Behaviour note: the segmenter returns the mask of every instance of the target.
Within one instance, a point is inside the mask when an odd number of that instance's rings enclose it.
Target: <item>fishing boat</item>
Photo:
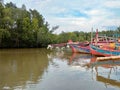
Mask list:
[[[51,49],[52,51],[52,49],[65,48],[66,47],[66,43],[62,43],[58,44],[49,44],[47,47],[47,49]]]
[[[95,38],[93,38],[92,43],[87,41],[86,42],[82,42],[78,44],[69,44],[70,48],[71,46],[72,52],[86,53],[91,53],[90,45],[93,44],[91,45],[96,45],[103,46],[101,45],[105,46],[109,46],[110,43],[112,43],[116,42],[116,39],[110,37],[104,36],[97,36],[97,39]],[[95,41],[97,40],[97,42]]]
[[[92,44],[95,45],[100,45],[98,46],[104,45],[102,46],[106,45],[105,46],[109,45],[109,43],[113,43],[117,41],[117,39],[112,37],[109,37],[105,35],[98,35],[98,30],[97,28],[95,36],[92,40],[91,38],[91,42],[88,41],[84,42],[79,42],[79,44],[75,44],[67,43],[67,46],[68,44],[71,48],[73,53],[74,52],[85,53],[91,53],[90,45]]]
[[[82,44],[77,45],[69,44],[70,48],[71,46],[72,52],[78,53],[76,52],[83,53],[90,53],[90,48],[89,43],[87,44],[84,43]]]
[[[113,38],[111,39],[110,37],[104,41],[107,43],[103,44],[104,43],[98,44],[98,42],[94,43],[92,43],[90,44],[90,48],[91,54],[99,56],[116,56],[120,55],[120,41],[119,43],[120,39],[119,41],[120,38],[117,39]]]
[[[100,45],[96,46],[91,44],[90,46],[91,54],[99,56],[113,56],[120,55],[120,49],[118,48],[119,49],[106,47],[102,46],[98,46]]]
[[[53,44],[49,44],[47,47],[47,49],[53,50],[57,50],[55,49],[60,50],[62,50],[60,51],[65,50],[69,48],[69,45],[67,44],[74,45],[79,45],[81,43],[79,42],[73,42],[72,40],[68,40],[68,42],[66,43]]]
[[[118,38],[109,37],[107,36],[103,36],[106,37],[99,40],[98,39],[99,35],[98,37],[98,33],[97,34],[95,39],[95,43],[91,43],[90,46],[90,48],[91,54],[99,56],[114,56],[118,55],[116,56],[120,55],[120,38],[116,39]],[[101,43],[99,45],[98,41],[100,41],[100,40],[105,42],[105,44]],[[98,30],[96,31],[98,32]]]

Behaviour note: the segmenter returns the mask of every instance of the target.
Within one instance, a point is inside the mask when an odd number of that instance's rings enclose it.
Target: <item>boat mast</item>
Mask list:
[[[98,29],[96,29],[96,37],[95,35],[96,41],[95,43],[97,46],[98,42]]]
[[[91,43],[92,45],[93,35],[93,26],[91,29]]]

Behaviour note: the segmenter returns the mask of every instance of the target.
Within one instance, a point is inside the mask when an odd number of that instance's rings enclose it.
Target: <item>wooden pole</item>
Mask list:
[[[111,60],[115,60],[115,59],[119,60],[120,58],[120,54],[119,56],[115,56],[103,57],[97,57],[96,61],[97,60],[98,61]]]
[[[93,28],[92,26],[91,33],[91,43],[92,45],[93,33]]]

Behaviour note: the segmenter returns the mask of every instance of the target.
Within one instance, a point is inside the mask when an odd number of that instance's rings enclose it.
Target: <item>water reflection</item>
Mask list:
[[[80,65],[85,62],[85,64],[88,62],[90,62],[90,58],[93,57],[89,54],[85,54],[75,53],[66,53],[62,51],[58,52],[53,52],[49,54],[48,53],[48,58],[52,60],[56,58],[62,60],[66,60],[68,65],[75,66]]]
[[[12,50],[14,49],[9,50],[5,49],[7,50],[0,50],[0,90],[4,89],[8,89],[12,90],[16,88],[22,89],[26,88],[26,84],[34,84],[38,83],[41,78],[42,74],[44,73],[48,66],[48,61],[46,52],[48,52],[44,49],[16,49]]]
[[[74,65],[75,66],[80,65],[85,66],[83,65],[87,63],[90,62],[90,58],[93,57],[89,54],[84,54],[76,53],[72,53],[72,54],[69,60],[69,65]]]
[[[89,54],[70,53],[62,51],[56,52],[50,52],[45,49],[13,49],[9,50],[5,49],[7,50],[0,50],[0,90],[8,89],[9,90],[16,90],[14,89],[21,90],[99,90],[119,90],[120,88],[120,61],[104,61],[100,62],[96,61],[96,57],[92,56]]]
[[[114,60],[116,61],[111,60],[105,61],[100,61],[102,62],[96,61],[96,58],[98,57],[92,56],[89,54],[79,54],[77,53],[67,54],[63,52],[58,52],[56,55],[56,53],[51,56],[53,58],[50,60],[54,61],[54,65],[55,64],[57,59],[62,60],[67,61],[67,65],[71,68],[72,68],[73,71],[74,68],[74,73],[78,74],[79,71],[81,73],[79,74],[83,79],[85,78],[90,80],[88,80],[87,80],[86,84],[91,85],[87,83],[89,82],[90,81],[90,82],[95,84],[95,87],[91,89],[92,88],[87,88],[87,85],[85,85],[86,87],[85,89],[82,85],[82,87],[79,87],[79,89],[84,88],[85,90],[90,89],[88,90],[92,90],[96,88],[101,88],[101,90],[119,90],[120,88],[120,60]],[[79,83],[79,85],[81,85],[80,82],[82,81],[78,81]],[[102,82],[104,85],[103,87],[101,84]],[[72,72],[71,73],[67,72],[70,74],[72,74]],[[59,66],[61,65],[56,65]],[[71,88],[70,90],[72,90]],[[84,76],[81,76],[82,75]],[[84,80],[83,81],[84,83]]]
[[[82,66],[86,67],[86,66],[93,71],[93,74],[95,71],[96,75],[96,81],[98,81],[104,83],[107,88],[109,85],[120,87],[120,60],[115,60],[101,61],[96,61],[96,58],[98,57],[92,56],[91,55],[91,59],[89,55],[84,55],[87,57],[83,58],[81,57],[79,58],[83,60],[82,61],[83,62],[84,62],[84,65]],[[71,59],[73,62],[74,58],[79,57],[75,55],[73,59]],[[89,57],[89,61],[87,60],[89,62],[85,62]],[[74,61],[76,62],[77,61],[78,62],[79,61],[78,60],[81,61],[81,60],[78,59],[77,60]],[[80,62],[79,63],[83,64]],[[80,54],[79,56],[81,56]],[[79,64],[77,63],[77,65]]]
[[[96,80],[105,84],[106,87],[110,86],[108,85],[116,86],[120,88],[120,60],[113,60],[115,61],[111,60],[107,60],[109,61],[96,62],[91,65],[93,69],[94,68],[95,68],[96,74]]]

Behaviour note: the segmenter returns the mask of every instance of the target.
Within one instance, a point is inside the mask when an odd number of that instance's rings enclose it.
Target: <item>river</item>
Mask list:
[[[79,54],[61,51],[58,52],[54,51],[49,51],[45,49],[41,49],[35,48],[37,49],[1,49],[0,52],[0,90],[120,90],[120,60],[112,61],[96,62],[95,59],[97,57],[92,56],[89,54]]]

